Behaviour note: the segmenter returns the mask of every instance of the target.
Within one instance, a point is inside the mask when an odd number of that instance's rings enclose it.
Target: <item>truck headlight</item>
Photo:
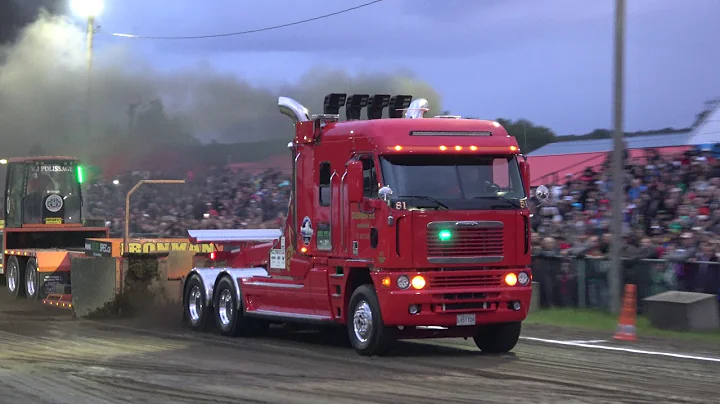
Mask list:
[[[396,282],[397,286],[401,289],[408,289],[410,286],[410,281],[407,275],[402,275],[398,277]]]
[[[518,281],[520,285],[525,286],[530,282],[530,276],[525,272],[520,272],[518,276]]]

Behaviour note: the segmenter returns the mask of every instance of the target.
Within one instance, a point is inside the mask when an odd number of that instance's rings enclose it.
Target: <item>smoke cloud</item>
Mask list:
[[[66,0],[2,0],[0,3],[0,44],[5,44],[14,42],[22,31],[23,28],[35,21],[38,17],[42,10],[52,14],[58,14],[66,9]]]
[[[89,88],[86,66],[85,33],[63,17],[42,14],[15,37],[15,42],[0,48],[0,146],[3,157],[27,155],[31,153],[68,154],[85,158],[84,152],[109,153],[121,142],[183,142],[216,140],[222,142],[245,142],[275,139],[289,139],[292,134],[291,122],[279,112],[276,103],[278,95],[293,97],[308,107],[312,113],[321,112],[323,98],[329,92],[408,94],[429,99],[433,114],[441,112],[440,97],[430,86],[407,72],[389,73],[369,73],[353,76],[343,71],[319,67],[307,73],[299,83],[274,89],[257,87],[235,76],[218,72],[209,67],[197,68],[170,73],[158,72],[149,63],[126,46],[104,47],[95,51]],[[86,127],[86,96],[90,94],[89,123]]]

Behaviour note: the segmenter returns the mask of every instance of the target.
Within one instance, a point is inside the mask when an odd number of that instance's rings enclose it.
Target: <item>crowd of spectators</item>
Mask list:
[[[638,291],[645,296],[654,292],[649,289],[658,285],[667,288],[718,294],[720,285],[720,210],[720,161],[707,151],[689,151],[679,155],[662,155],[648,149],[647,158],[637,159],[626,157],[624,170],[626,189],[622,220],[622,253],[626,276],[643,276],[649,279],[625,279],[649,290]],[[611,232],[613,183],[611,176],[611,160],[609,155],[604,164],[597,169],[586,168],[580,175],[571,176],[548,186],[550,194],[546,202],[538,206],[536,200],[531,201],[537,207],[533,219],[533,254],[537,258],[533,268],[536,273],[553,274],[552,282],[560,288],[565,284],[568,288],[562,293],[553,294],[568,296],[573,277],[578,275],[573,270],[573,258],[607,258],[610,254],[612,238]],[[594,266],[585,270],[596,269],[601,266],[602,260],[591,260]],[[638,269],[641,260],[654,270]],[[664,259],[654,265],[648,259]]]
[[[641,256],[646,258],[675,257],[685,259],[717,260],[720,250],[720,167],[719,160],[708,153],[687,152],[680,155],[664,156],[650,150],[647,157],[636,161],[627,158],[625,168],[626,197],[622,217],[625,254],[629,257]],[[579,176],[569,176],[561,183],[549,185],[550,198],[538,208],[533,218],[534,236],[540,238],[534,246],[539,249],[556,249],[558,253],[602,256],[609,253],[611,238],[610,230],[612,186],[610,159],[607,159],[599,170],[588,168]]]
[[[681,155],[665,156],[649,151],[646,158],[635,160],[628,157],[625,164],[626,201],[623,213],[624,254],[628,257],[643,258],[667,258],[679,261],[718,261],[720,251],[720,162],[710,154],[687,152]],[[133,194],[131,208],[131,234],[160,237],[186,236],[186,228],[279,228],[284,221],[289,199],[289,177],[278,171],[248,172],[216,167],[200,173],[189,172],[181,176],[188,183],[183,185],[149,185],[141,187]],[[612,186],[609,158],[600,168],[588,168],[579,175],[569,176],[549,185],[550,198],[533,213],[533,233],[535,254],[550,253],[574,256],[604,256],[609,254]],[[139,173],[135,172],[113,180],[93,182],[86,191],[86,217],[107,218],[114,235],[122,234],[124,227],[124,198],[130,187],[143,178],[178,179],[165,173]]]
[[[131,195],[130,234],[137,237],[186,237],[188,229],[280,228],[284,222],[289,198],[289,179],[278,171],[268,170],[260,172],[237,171],[216,167],[200,173],[189,172],[180,176],[161,173],[134,172],[115,179],[92,182],[85,191],[86,207],[85,217],[107,219],[112,236],[120,236],[124,233],[125,197],[132,186],[142,179],[185,179],[187,184],[151,184],[140,187]]]

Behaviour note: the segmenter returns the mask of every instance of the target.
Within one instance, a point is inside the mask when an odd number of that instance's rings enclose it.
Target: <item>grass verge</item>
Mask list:
[[[548,325],[610,332],[614,332],[617,326],[618,318],[611,314],[601,311],[586,309],[562,308],[555,308],[551,309],[543,309],[530,313],[525,321],[526,324]],[[638,336],[641,337],[645,336],[684,339],[689,339],[720,342],[720,331],[698,332],[686,332],[662,330],[653,327],[648,318],[638,315],[636,324]]]

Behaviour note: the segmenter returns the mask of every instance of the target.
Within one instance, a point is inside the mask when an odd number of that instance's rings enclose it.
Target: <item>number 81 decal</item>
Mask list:
[[[395,203],[395,208],[398,210],[405,210],[407,209],[406,204],[407,203],[403,201],[399,201]]]

